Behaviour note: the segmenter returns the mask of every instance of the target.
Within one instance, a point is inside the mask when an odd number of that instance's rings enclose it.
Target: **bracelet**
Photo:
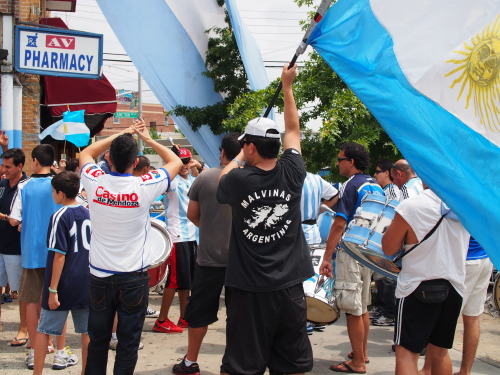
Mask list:
[[[241,162],[236,159],[232,159],[232,161],[235,161],[238,165],[238,167],[241,167]]]
[[[48,288],[49,292],[54,293],[58,293],[58,291],[50,288],[50,285]]]

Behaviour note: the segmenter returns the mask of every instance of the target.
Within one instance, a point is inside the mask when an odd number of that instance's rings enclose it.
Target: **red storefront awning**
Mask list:
[[[54,118],[50,124],[41,124],[45,127],[58,120],[68,108],[72,111],[81,110],[85,110],[85,121],[91,132],[91,137],[102,130],[105,120],[113,115],[116,111],[117,105],[116,96],[116,92],[114,88],[103,74],[102,79],[96,80],[92,79],[49,76],[43,76],[44,97],[43,104],[48,109],[50,116]],[[59,18],[46,18],[40,20],[40,23],[52,26],[67,28],[64,22]]]

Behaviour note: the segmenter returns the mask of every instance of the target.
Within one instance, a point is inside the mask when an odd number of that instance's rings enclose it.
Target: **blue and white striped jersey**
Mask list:
[[[406,183],[401,186],[400,191],[400,196],[399,201],[402,201],[409,198],[420,194],[424,190],[423,187],[421,179],[417,177],[412,177],[414,178],[409,179]]]
[[[311,220],[317,220],[320,213],[321,200],[329,200],[338,194],[338,190],[319,176],[308,172],[306,176],[302,190],[301,203],[301,215],[302,221]],[[304,224],[303,222],[302,227],[308,244],[314,244],[323,242],[322,241],[318,224]]]
[[[387,199],[394,200],[398,200],[399,202],[400,196],[400,190],[397,185],[393,184],[395,183],[390,183],[383,188],[385,196],[389,198]]]
[[[166,222],[166,226],[171,236],[173,243],[192,241],[197,241],[197,228],[187,217],[187,212],[189,201],[188,193],[195,178],[189,174],[185,179],[178,174],[172,181],[170,187],[164,197],[163,201],[165,209]]]

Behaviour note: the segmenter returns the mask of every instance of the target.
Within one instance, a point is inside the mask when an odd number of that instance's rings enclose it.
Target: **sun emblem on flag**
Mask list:
[[[461,71],[460,76],[454,80],[450,88],[453,88],[456,84],[461,84],[460,90],[457,100],[458,102],[466,91],[466,99],[465,108],[469,108],[471,100],[473,100],[474,106],[474,112],[484,126],[492,132],[500,131],[500,15],[498,15],[496,20],[487,25],[483,30],[473,37],[471,41],[472,45],[464,43],[464,50],[454,52],[464,56],[464,59],[452,59],[445,62],[459,65],[444,76],[448,77]]]

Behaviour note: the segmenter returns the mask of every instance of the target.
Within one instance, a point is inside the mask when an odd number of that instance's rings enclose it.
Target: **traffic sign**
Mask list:
[[[115,118],[137,118],[138,116],[138,112],[116,112],[114,115]]]

